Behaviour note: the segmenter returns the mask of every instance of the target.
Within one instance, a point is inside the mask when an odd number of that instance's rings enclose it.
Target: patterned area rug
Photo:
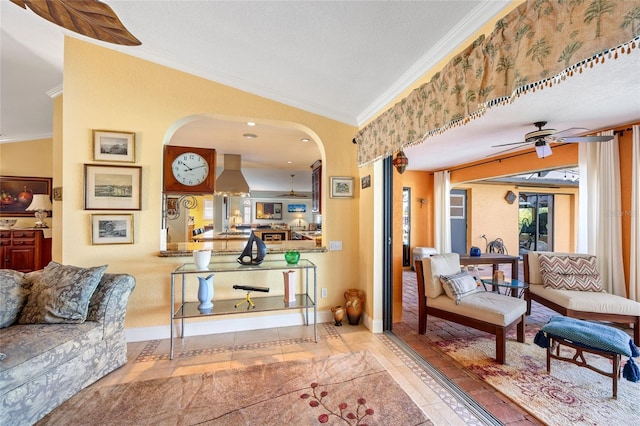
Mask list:
[[[507,365],[502,365],[495,363],[495,339],[482,337],[444,341],[436,343],[443,351],[463,365],[470,371],[508,397],[541,421],[550,425],[623,425],[638,424],[640,393],[640,382],[632,383],[623,378],[618,381],[618,400],[612,399],[612,379],[582,367],[563,361],[551,360],[551,375],[546,372],[546,349],[541,348],[533,343],[533,333],[528,330],[525,344],[512,340],[507,341]],[[605,371],[612,371],[611,361],[598,356],[585,354],[586,361]],[[573,350],[561,350],[561,356],[573,355]]]
[[[65,425],[107,424],[112,425],[281,425],[285,424],[300,425],[322,424],[339,425],[431,425],[432,423],[369,352],[359,352],[301,361],[283,362],[217,372],[175,377],[84,389],[41,420],[38,424]]]

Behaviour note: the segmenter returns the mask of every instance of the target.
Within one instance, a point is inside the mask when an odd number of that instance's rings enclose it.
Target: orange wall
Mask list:
[[[484,179],[565,166],[575,166],[578,162],[578,144],[567,144],[554,147],[552,156],[542,159],[538,158],[534,151],[526,153],[509,155],[472,163],[464,164],[451,168],[450,179],[452,187],[465,182],[470,182]],[[629,269],[631,253],[630,244],[631,222],[631,197],[632,183],[631,179],[632,167],[632,147],[633,143],[631,125],[640,125],[640,121],[615,128],[612,130],[623,131],[619,136],[620,176],[621,184],[622,245],[625,281],[628,294],[629,280]],[[577,233],[575,224],[571,231],[574,235],[571,240],[575,241]],[[572,242],[561,240],[562,245],[570,246]],[[577,208],[577,194],[573,194],[575,198],[574,208]],[[570,251],[574,251],[576,247],[570,247]],[[578,212],[572,216],[577,218]],[[431,198],[433,192],[431,184]],[[633,254],[638,257],[638,252]]]

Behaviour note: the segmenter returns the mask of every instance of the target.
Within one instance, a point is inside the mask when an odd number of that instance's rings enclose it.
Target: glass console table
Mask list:
[[[297,264],[289,264],[283,260],[265,260],[259,265],[242,265],[236,262],[211,262],[206,269],[198,269],[194,263],[186,263],[171,272],[171,326],[170,359],[173,359],[174,351],[174,322],[180,319],[180,337],[184,338],[184,320],[188,318],[200,318],[209,316],[296,309],[304,309],[306,326],[310,324],[309,317],[309,309],[312,308],[313,313],[314,338],[317,344],[317,265],[306,259],[300,259]],[[198,308],[199,302],[185,302],[185,289],[187,276],[194,274],[223,273],[252,272],[270,271],[271,270],[304,270],[304,293],[296,294],[296,301],[290,304],[285,303],[282,295],[263,297],[258,297],[253,300],[255,307],[248,309],[240,309],[236,307],[238,299],[230,300],[214,300],[214,305],[212,309],[206,312],[201,312]],[[175,295],[176,277],[181,278],[181,302],[176,306]],[[312,287],[311,294],[309,287],[311,282]]]

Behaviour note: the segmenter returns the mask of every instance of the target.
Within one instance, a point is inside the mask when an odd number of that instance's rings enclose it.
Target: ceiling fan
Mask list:
[[[41,17],[64,28],[91,38],[120,45],[131,46],[141,45],[141,42],[126,29],[116,14],[108,5],[97,0],[53,0],[49,1],[35,0],[10,0],[15,4],[24,9],[28,8]]]
[[[613,136],[571,136],[577,133],[588,131],[588,129],[582,128],[571,128],[558,132],[554,129],[546,129],[542,128],[547,124],[546,120],[533,123],[539,129],[525,134],[525,141],[502,144],[492,146],[492,147],[515,146],[500,152],[506,152],[513,149],[517,149],[520,145],[529,144],[534,146],[539,158],[543,158],[552,155],[551,147],[548,143],[569,143],[592,142],[605,142],[613,139]]]
[[[290,192],[286,194],[281,194],[277,196],[280,197],[299,198],[308,198],[308,196],[304,194],[300,194],[295,192],[293,188],[293,182],[295,175],[296,174],[291,174],[291,188],[292,188]]]

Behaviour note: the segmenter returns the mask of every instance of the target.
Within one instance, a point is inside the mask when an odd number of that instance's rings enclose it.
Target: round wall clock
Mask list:
[[[215,149],[200,148],[166,145],[164,153],[164,193],[195,194],[213,193],[215,189],[216,157],[216,153]]]

